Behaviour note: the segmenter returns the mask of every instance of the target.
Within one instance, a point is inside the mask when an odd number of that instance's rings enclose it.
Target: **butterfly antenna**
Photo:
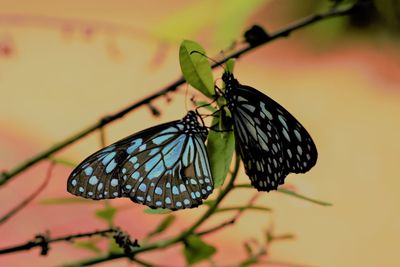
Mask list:
[[[225,71],[227,71],[224,66],[223,64],[225,63],[222,63],[215,60],[210,57],[209,57],[205,54],[199,51],[193,50],[195,51],[191,51],[190,54],[191,55],[195,53],[199,54],[203,56],[214,63],[216,67],[217,66],[221,66],[224,70]]]
[[[201,114],[199,112],[197,107],[195,110],[195,112],[200,119],[202,123],[203,126],[206,127],[205,124],[204,120],[203,119]]]

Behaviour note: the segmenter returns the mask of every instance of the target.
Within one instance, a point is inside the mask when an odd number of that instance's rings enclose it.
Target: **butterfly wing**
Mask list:
[[[146,144],[147,148],[140,153],[133,153],[123,166],[127,171],[125,174],[127,179],[123,187],[123,195],[131,198],[132,201],[156,208],[160,208],[179,209],[196,207],[202,203],[202,199],[206,199],[213,189],[213,183],[206,150],[204,143],[200,135],[188,135],[182,131],[182,125],[178,124],[168,128],[160,133],[154,136],[151,141]]]
[[[261,191],[269,191],[277,188],[279,184],[283,184],[285,178],[290,172],[299,173],[303,173],[309,170],[315,165],[317,158],[317,151],[314,143],[307,131],[286,109],[269,97],[255,89],[251,87],[239,84],[236,80],[227,80],[225,77],[225,82],[230,85],[228,99],[235,126],[234,130],[240,154],[243,159],[246,171],[252,181],[252,185]]]
[[[213,182],[204,143],[204,130],[192,119],[185,121],[186,116],[183,120],[163,124],[143,131],[128,137],[93,154],[83,161],[72,173],[68,180],[67,191],[73,194],[87,198],[98,199],[121,197],[129,197],[132,201],[154,207],[177,209],[197,207],[213,190]]]
[[[149,141],[153,135],[161,131],[178,122],[179,121],[175,121],[150,128],[133,135],[127,137],[102,149],[86,158],[86,159],[75,168],[68,179],[67,186],[67,191],[75,195],[98,200],[101,199],[108,199],[122,196],[121,186],[124,180],[124,176],[120,167],[128,158],[133,151],[140,146],[140,145]]]
[[[260,120],[254,118],[249,116],[249,110],[247,110],[246,106],[240,107],[240,102],[234,113],[232,112],[234,124],[234,132],[237,146],[242,159],[244,163],[246,173],[249,177],[253,186],[262,191],[269,191],[276,188],[279,184],[281,178],[287,175],[285,168],[282,168],[283,157],[281,147],[281,140],[275,128],[271,122],[262,125]],[[263,131],[266,126],[270,129],[268,132]]]

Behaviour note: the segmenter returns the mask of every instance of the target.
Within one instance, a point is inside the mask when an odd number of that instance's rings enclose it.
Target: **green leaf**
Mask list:
[[[95,215],[100,219],[101,219],[105,221],[110,225],[114,224],[113,223],[113,220],[118,210],[116,208],[109,206],[108,206],[104,208],[96,211]]]
[[[210,129],[208,136],[207,148],[210,165],[214,181],[214,186],[217,187],[222,186],[226,177],[230,167],[233,154],[235,147],[235,143],[233,131],[228,131],[229,127],[225,124],[226,118],[222,115],[222,120],[218,117],[214,117],[212,123],[212,127],[216,127],[221,126],[217,129],[220,131],[226,131],[224,132],[217,132]]]
[[[75,198],[44,198],[39,201],[39,204],[46,205],[54,205],[73,204],[98,204],[99,202],[87,199],[74,197]]]
[[[313,199],[302,195],[297,193],[296,192],[281,188],[280,187],[277,191],[288,195],[296,197],[300,199],[304,200],[317,204],[324,206],[332,206],[332,204],[331,203],[318,200]]]
[[[176,218],[175,215],[171,214],[167,216],[166,216],[157,227],[155,230],[150,233],[149,233],[148,237],[152,237],[159,234],[163,232],[174,222]]]
[[[218,110],[216,109],[211,105],[210,106],[209,102],[203,101],[195,101],[195,105],[198,107],[204,108],[210,111],[211,112],[215,112]]]
[[[205,56],[205,50],[197,43],[188,40],[184,40],[181,44],[179,52],[179,58],[180,62],[181,70],[186,81],[192,86],[197,89],[205,95],[211,98],[214,94],[214,84],[211,66],[208,60]],[[202,54],[196,53],[191,53],[194,51],[200,52]]]
[[[123,249],[117,244],[114,238],[110,238],[109,241],[109,245],[108,243],[109,249],[109,253],[112,254],[119,254],[124,253]]]
[[[144,211],[145,213],[150,214],[167,214],[172,213],[172,210],[168,209],[159,208],[155,209],[150,208],[146,208]]]
[[[216,248],[202,241],[198,235],[191,235],[186,239],[185,246],[183,252],[185,256],[186,260],[186,261],[189,265],[208,259],[216,252]]]
[[[73,245],[78,248],[79,248],[91,251],[97,253],[95,254],[100,254],[101,252],[101,250],[94,241],[74,241]]]
[[[235,59],[231,58],[226,62],[226,68],[228,72],[233,73],[234,69]]]

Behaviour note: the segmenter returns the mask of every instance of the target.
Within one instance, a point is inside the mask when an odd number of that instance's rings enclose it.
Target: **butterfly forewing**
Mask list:
[[[278,185],[284,183],[284,178],[291,172],[298,173],[302,173],[307,171],[315,165],[317,158],[317,151],[314,143],[306,130],[289,112],[276,102],[262,93],[251,87],[242,85],[235,79],[231,73],[226,73],[223,77],[226,87],[226,91],[225,96],[228,101],[228,107],[231,111],[234,122],[234,130],[240,154],[243,160],[246,172],[250,178],[252,183],[258,190],[265,191],[269,191],[278,187]]]
[[[164,124],[148,129],[124,139],[99,151],[86,159],[73,171],[68,181],[68,192],[88,198],[97,199],[120,197],[129,197],[132,201],[156,208],[164,208],[177,209],[197,207],[213,191],[213,184],[204,142],[208,131],[198,124],[195,113],[189,112],[185,119]]]

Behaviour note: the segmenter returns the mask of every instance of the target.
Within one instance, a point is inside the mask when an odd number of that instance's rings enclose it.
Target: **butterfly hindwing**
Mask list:
[[[181,120],[168,123],[153,127],[128,137],[93,154],[81,163],[72,173],[68,181],[68,191],[73,194],[87,198],[98,199],[121,197],[129,197],[132,201],[156,208],[163,208],[178,209],[195,207],[201,204],[203,199],[207,198],[214,188],[208,160],[204,143],[208,130],[198,124],[195,113],[190,112]]]
[[[235,79],[231,73],[225,73],[223,79],[226,85],[226,89],[225,96],[228,101],[228,107],[231,111],[235,126],[234,130],[239,149],[240,154],[244,162],[246,172],[250,178],[253,184],[258,190],[265,191],[276,189],[279,184],[283,184],[285,178],[290,172],[299,173],[303,173],[309,170],[315,165],[317,158],[317,151],[314,143],[305,128],[284,108],[272,99],[252,87],[242,85]]]

